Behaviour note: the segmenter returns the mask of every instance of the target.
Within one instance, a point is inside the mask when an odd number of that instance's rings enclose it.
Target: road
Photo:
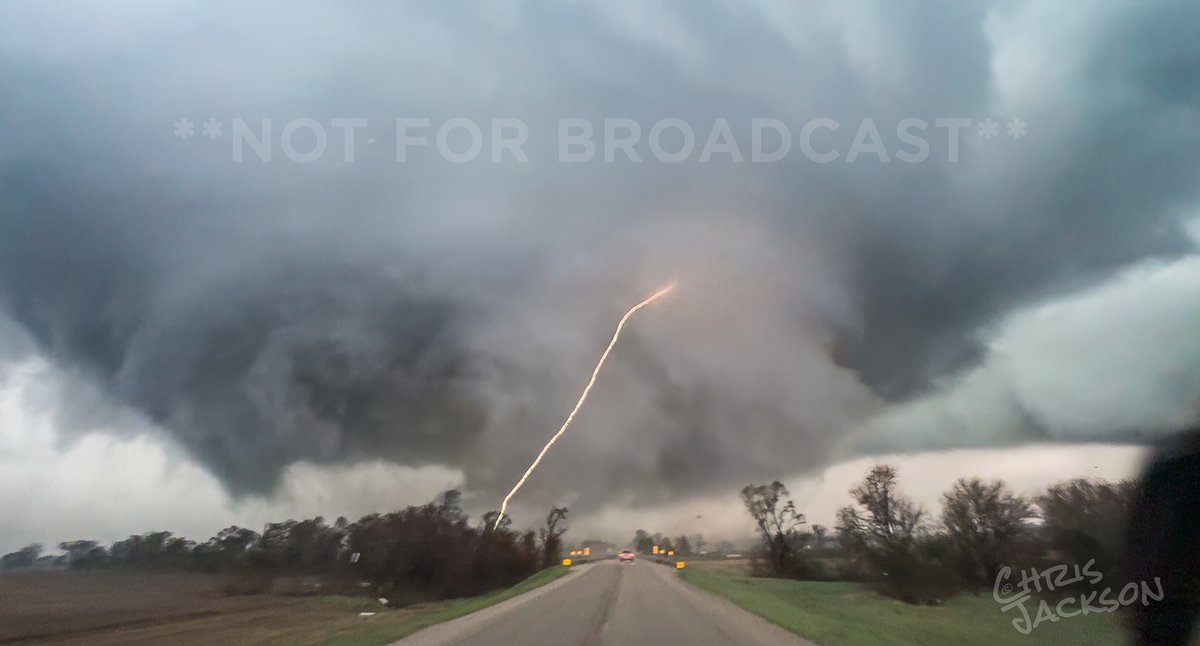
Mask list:
[[[578,567],[565,576],[545,586],[460,619],[430,627],[399,642],[394,646],[426,646],[443,645],[466,646],[667,646],[675,644],[691,646],[764,646],[809,645],[806,641],[721,599],[682,583],[670,567],[641,561],[631,564],[603,561]]]

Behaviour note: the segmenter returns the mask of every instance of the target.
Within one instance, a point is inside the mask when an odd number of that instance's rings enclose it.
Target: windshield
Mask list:
[[[1186,643],[1200,598],[1195,522],[1200,394],[1200,7],[1190,2],[571,0],[361,2],[13,0],[0,4],[0,581],[0,642],[231,643],[779,644]]]

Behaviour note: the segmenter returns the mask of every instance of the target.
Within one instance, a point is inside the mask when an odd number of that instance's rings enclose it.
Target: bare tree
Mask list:
[[[942,522],[954,548],[960,571],[965,580],[981,585],[991,585],[1003,564],[1012,558],[1017,541],[1031,533],[1028,521],[1037,516],[1028,501],[1014,494],[999,480],[986,482],[976,477],[971,479],[959,478],[949,492],[943,494]]]
[[[747,485],[741,492],[742,499],[755,524],[769,558],[772,570],[777,574],[786,574],[792,569],[795,552],[794,544],[800,527],[806,522],[804,516],[796,510],[794,501],[788,499],[789,493],[786,487],[777,480],[768,485]]]
[[[840,544],[858,557],[855,562],[867,566],[880,592],[905,602],[918,604],[939,603],[962,588],[959,578],[937,553],[948,548],[944,539],[925,532],[923,510],[898,491],[896,470],[893,466],[881,464],[872,468],[861,483],[850,490],[855,503],[838,511],[838,531]]]
[[[545,526],[539,531],[543,548],[543,566],[548,567],[557,563],[561,557],[561,537],[568,529],[564,524],[569,510],[564,507],[552,507],[545,520]]]
[[[881,464],[872,468],[863,481],[849,491],[857,504],[844,507],[838,511],[838,533],[843,545],[851,548],[870,549],[883,547],[894,548],[912,544],[920,530],[924,512],[910,500],[897,492],[897,476],[895,468],[889,465]]]

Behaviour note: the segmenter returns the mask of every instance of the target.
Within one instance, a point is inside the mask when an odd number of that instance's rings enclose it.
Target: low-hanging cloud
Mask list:
[[[788,3],[548,3],[245,7],[237,4],[111,5],[100,16],[86,3],[0,8],[0,79],[15,92],[0,107],[0,308],[23,332],[0,353],[37,352],[152,421],[238,495],[269,492],[290,464],[336,464],[377,460],[461,469],[471,490],[502,492],[563,417],[618,314],[660,283],[678,278],[680,293],[632,326],[574,430],[530,484],[534,502],[567,494],[578,505],[662,500],[825,465],[869,418],[976,366],[987,354],[987,331],[1014,311],[1079,291],[1136,262],[1193,252],[1182,226],[1195,213],[1200,136],[1198,10],[1188,5],[931,4],[901,11],[887,2],[790,7]],[[1029,136],[991,141],[963,129],[959,162],[937,154],[915,165],[868,156],[822,164],[796,155],[772,164],[626,162],[554,163],[557,118],[631,118],[646,130],[664,117],[679,117],[703,132],[724,117],[745,142],[751,118],[770,117],[796,127],[823,116],[846,124],[825,144],[846,146],[861,121],[994,117],[1028,121]],[[228,139],[174,139],[176,119],[361,118],[380,126],[376,148],[359,140],[359,163],[231,162]],[[435,123],[454,117],[517,117],[530,125],[530,162],[454,164],[431,155],[397,164],[389,131],[396,117],[428,117]],[[1109,439],[1112,430],[1099,424],[1060,436],[1072,440]],[[81,430],[90,413],[58,403]]]

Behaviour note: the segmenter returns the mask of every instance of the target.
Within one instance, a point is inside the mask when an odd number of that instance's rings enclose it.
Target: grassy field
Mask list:
[[[186,646],[217,643],[233,645],[252,644],[332,644],[361,645],[385,644],[432,624],[456,618],[552,581],[567,572],[558,566],[539,573],[509,589],[474,598],[389,609],[370,598],[341,596],[299,597],[276,594],[232,595],[224,592],[231,580],[227,576],[195,574],[159,574],[103,571],[87,572],[38,572],[0,575],[0,643],[47,642],[98,646],[137,643],[168,643]],[[368,617],[358,616],[363,611],[376,613]]]
[[[881,596],[852,583],[808,582],[748,577],[689,563],[679,576],[693,585],[725,597],[742,607],[823,646],[958,644],[997,644],[1032,645],[1086,644],[1093,646],[1126,644],[1128,640],[1112,614],[1077,616],[1040,624],[1028,636],[1018,633],[1010,623],[1017,611],[1002,613],[1000,606],[988,594],[959,596],[940,606],[911,606]]]
[[[751,567],[751,560],[742,558],[736,559],[715,559],[685,559],[688,567],[702,569],[724,575],[749,575]]]

